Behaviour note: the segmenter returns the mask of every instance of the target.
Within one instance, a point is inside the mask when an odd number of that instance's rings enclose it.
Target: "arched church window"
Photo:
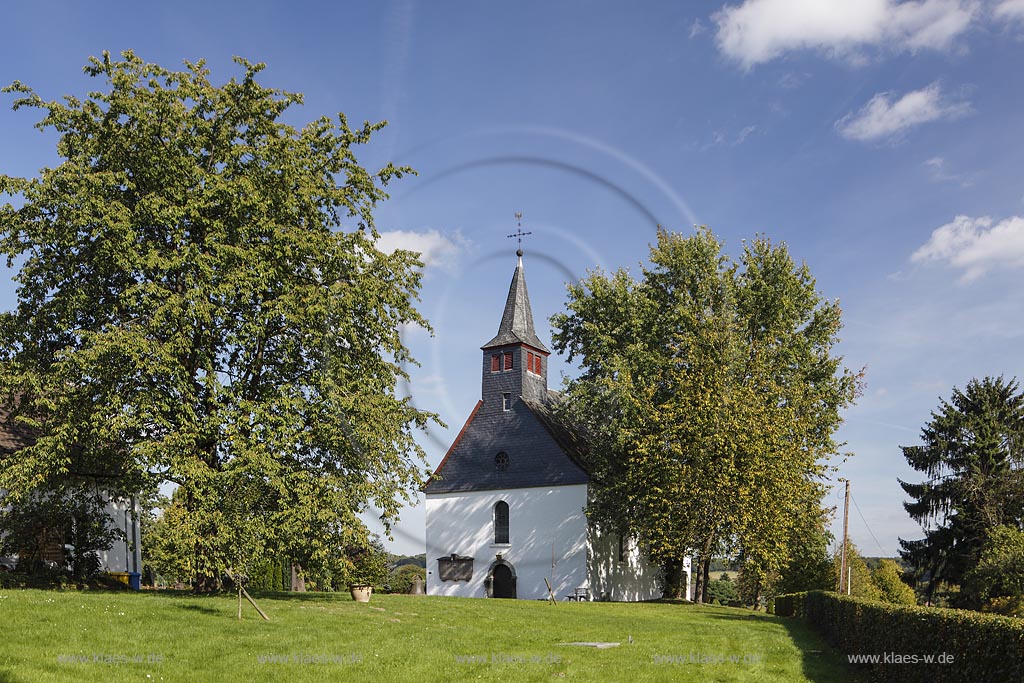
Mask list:
[[[508,454],[502,450],[501,452],[497,453],[495,457],[495,466],[497,471],[505,471],[508,469],[510,460]]]
[[[494,507],[494,543],[499,544],[509,544],[509,505],[504,501],[498,501]]]

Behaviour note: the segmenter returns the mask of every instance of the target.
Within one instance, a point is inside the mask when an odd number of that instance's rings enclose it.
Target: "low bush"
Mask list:
[[[125,591],[130,590],[127,585],[115,578],[105,574],[98,574],[87,577],[76,577],[67,572],[54,571],[40,572],[28,574],[16,572],[6,572],[0,571],[0,589],[37,589],[76,590],[102,590]]]
[[[424,568],[415,565],[407,564],[397,568],[391,573],[388,585],[388,592],[404,594],[409,593],[412,587],[414,578],[418,576],[423,581],[425,587],[426,571]]]
[[[880,655],[879,662],[859,664],[871,669],[875,679],[885,681],[936,683],[998,683],[1024,680],[1024,619],[959,610],[894,605],[818,591],[778,596],[775,601],[775,614],[801,617],[850,658]],[[933,658],[931,664],[921,660],[928,656]]]

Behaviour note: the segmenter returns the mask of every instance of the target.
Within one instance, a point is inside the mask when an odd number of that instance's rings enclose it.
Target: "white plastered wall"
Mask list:
[[[513,567],[516,575],[517,597],[521,599],[544,599],[549,595],[544,578],[550,579],[557,599],[562,600],[587,582],[587,544],[586,521],[583,510],[587,499],[587,484],[580,485],[434,494],[426,495],[426,537],[427,595],[486,597],[484,580],[498,553]],[[474,557],[472,579],[468,581],[441,581],[438,572],[438,559],[453,554]],[[494,544],[493,507],[501,499],[509,505],[509,545]]]
[[[105,508],[105,513],[111,518],[111,525],[125,532],[125,537],[117,539],[109,550],[98,552],[101,571],[118,572],[142,572],[141,551],[141,534],[138,520],[132,513],[134,501],[130,499],[109,501]]]
[[[605,599],[613,601],[636,601],[658,599],[662,594],[660,568],[645,559],[633,539],[627,538],[624,544],[624,552],[620,561],[618,535],[609,531],[605,532],[593,525],[590,530],[590,552],[588,563],[591,591],[594,599]],[[690,585],[689,559],[685,568],[686,593],[688,597]]]

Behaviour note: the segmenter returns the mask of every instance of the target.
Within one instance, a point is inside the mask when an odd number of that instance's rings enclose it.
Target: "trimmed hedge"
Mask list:
[[[1013,618],[952,609],[900,606],[818,591],[778,596],[775,600],[775,614],[802,617],[845,655],[889,655],[890,661],[859,665],[870,669],[875,680],[886,681],[939,683],[1024,682],[1024,619]],[[934,655],[935,663],[925,663],[919,660],[923,655]],[[952,656],[952,662],[938,663],[940,655]],[[917,654],[918,660],[906,659]]]

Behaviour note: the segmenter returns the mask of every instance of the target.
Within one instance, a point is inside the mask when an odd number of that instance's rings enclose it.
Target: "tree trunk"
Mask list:
[[[297,563],[293,562],[291,565],[291,591],[296,592],[306,592],[306,588],[305,581],[301,566]]]
[[[713,546],[713,539],[709,537],[706,540],[703,548],[699,554],[699,563],[697,568],[694,595],[693,599],[695,603],[702,604],[706,601],[710,570],[711,556],[711,550]]]
[[[192,585],[192,591],[195,593],[212,593],[218,591],[220,588],[220,582],[218,577],[206,575],[199,575],[194,578]]]

